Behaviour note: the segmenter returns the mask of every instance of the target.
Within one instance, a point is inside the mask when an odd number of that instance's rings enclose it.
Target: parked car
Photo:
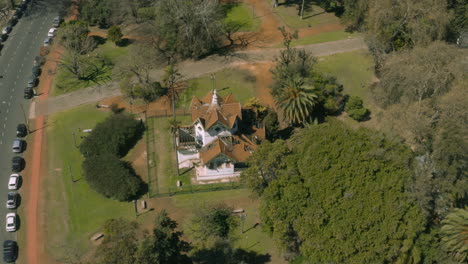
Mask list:
[[[28,80],[27,87],[31,87],[31,88],[36,86],[38,81],[37,77],[33,76],[29,76],[31,77]]]
[[[15,139],[12,146],[12,151],[15,153],[22,153],[25,147],[25,141],[21,139]]]
[[[48,32],[48,37],[49,37],[53,38],[56,34],[57,30],[57,28],[50,28]]]
[[[62,20],[60,16],[58,16],[54,18],[53,21],[53,26],[55,27],[59,27],[61,22],[62,22]]]
[[[52,38],[50,37],[46,37],[48,38],[45,38],[44,42],[44,46],[49,46],[51,44],[52,40]]]
[[[25,165],[25,161],[22,157],[16,156],[12,158],[12,171],[15,172],[19,172],[23,170]]]
[[[16,213],[8,213],[6,216],[6,231],[9,232],[15,232],[17,227],[17,217]]]
[[[2,34],[9,34],[11,32],[12,28],[11,26],[6,26],[4,29],[3,27]]]
[[[34,95],[34,93],[33,88],[29,87],[26,87],[24,91],[24,99],[31,99]]]
[[[19,137],[25,137],[27,135],[28,131],[28,130],[25,124],[18,124],[17,127],[16,132],[16,136]]]
[[[9,209],[15,209],[17,207],[18,203],[18,198],[19,194],[16,192],[10,192],[7,194],[7,198],[6,207]]]
[[[11,190],[17,190],[19,186],[19,182],[20,176],[19,174],[11,174],[9,180],[8,185],[8,189]]]
[[[34,66],[40,66],[42,64],[42,60],[41,56],[36,56],[34,59]]]
[[[12,18],[14,19],[18,19],[22,17],[21,16],[23,15],[23,13],[19,7],[14,14]]]
[[[8,21],[7,26],[11,27],[11,28],[15,26],[17,23],[18,22],[16,18],[14,17]]]
[[[33,66],[32,71],[32,76],[37,77],[41,74],[41,70],[40,66]]]
[[[9,240],[5,240],[3,244],[3,260],[8,263],[11,263],[16,261],[18,253],[18,246],[16,241]]]
[[[8,37],[8,35],[6,34],[1,34],[0,37],[0,42],[4,42]]]

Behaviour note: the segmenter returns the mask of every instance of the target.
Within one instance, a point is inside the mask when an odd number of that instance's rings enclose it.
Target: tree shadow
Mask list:
[[[123,38],[115,44],[120,47],[126,47],[133,43],[135,41],[132,39],[127,38]]]
[[[260,254],[254,251],[250,251],[243,249],[237,248],[233,248],[228,243],[222,242],[224,243],[217,243],[213,248],[205,249],[207,248],[196,251],[192,256],[193,263],[202,264],[209,264],[214,263],[221,264],[238,263],[261,264],[267,263],[271,261],[271,256],[268,254]]]
[[[107,38],[104,38],[100,36],[92,35],[94,36],[91,36],[94,41],[97,45],[101,45],[105,44],[105,43],[107,40]]]

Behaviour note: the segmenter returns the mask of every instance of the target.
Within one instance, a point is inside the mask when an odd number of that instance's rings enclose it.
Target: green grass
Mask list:
[[[186,210],[184,220],[184,222],[179,224],[184,228],[189,222],[189,220],[194,211],[202,204],[207,203],[215,203],[224,202],[230,205],[236,209],[244,209],[246,216],[244,224],[244,234],[242,234],[242,228],[241,224],[234,234],[237,239],[235,242],[235,246],[262,254],[270,253],[271,255],[275,254],[275,250],[276,248],[271,238],[261,230],[261,226],[252,227],[259,222],[259,200],[253,200],[249,198],[250,194],[250,190],[246,189],[239,189],[235,190],[221,191],[214,192],[175,196],[171,198],[175,207]]]
[[[369,99],[369,84],[371,84],[373,76],[373,59],[369,53],[362,51],[351,52],[343,53],[319,58],[316,68],[318,71],[329,74],[336,77],[341,84],[343,84],[344,89],[344,93],[351,95],[360,96],[364,100]]]
[[[316,35],[313,35],[305,37],[292,41],[292,46],[299,46],[313,44],[321,43],[340,40],[357,37],[359,33],[352,33],[346,32],[343,30],[337,30],[339,31],[334,31],[321,33]],[[278,46],[282,48],[282,44]]]
[[[58,66],[57,74],[52,90],[52,95],[56,96],[92,86],[110,81],[111,77],[113,66],[122,57],[128,54],[128,47],[120,47],[111,42],[108,41],[103,44],[98,46],[91,54],[91,58],[86,58],[87,61],[98,66],[99,70],[98,72],[95,67],[89,67],[88,74],[96,74],[87,80],[79,80],[63,66]]]
[[[159,188],[159,193],[169,193],[169,187],[176,187],[177,180],[181,180],[182,184],[185,185],[190,184],[191,173],[185,173],[180,176],[177,176],[175,154],[172,134],[170,128],[169,121],[173,117],[164,117],[160,118],[152,118],[155,137],[155,167],[156,165],[155,174],[151,177],[157,176],[158,181],[157,184],[153,181],[150,188]],[[179,117],[176,119],[181,121],[180,125],[190,125],[190,116]],[[181,169],[180,172],[183,172],[187,169]],[[157,192],[151,191],[152,195]]]
[[[107,112],[97,111],[93,105],[87,105],[53,115],[48,122],[47,133],[48,173],[47,182],[45,186],[46,199],[48,203],[46,207],[46,247],[53,256],[63,254],[63,250],[72,249],[78,252],[85,252],[90,246],[89,239],[94,233],[98,232],[103,224],[107,219],[119,217],[131,218],[133,214],[133,207],[131,203],[119,202],[105,198],[91,189],[82,177],[81,165],[83,157],[75,146],[72,133],[76,135],[76,144],[80,143],[80,137],[85,135],[81,130],[95,127],[96,123],[104,119],[108,114]],[[79,180],[73,184],[70,173],[73,175],[73,180]]]
[[[226,21],[231,21],[236,22],[243,25],[239,31],[257,31],[260,26],[261,22],[260,18],[254,16],[253,11],[252,13],[252,8],[244,3],[237,3],[233,4],[226,4],[225,6],[228,11],[227,14]]]
[[[238,69],[226,69],[216,73],[215,76],[216,87],[218,92],[222,97],[232,92],[234,96],[239,102],[244,103],[250,98],[255,96],[255,77],[251,75],[249,71]],[[193,96],[203,97],[212,90],[213,86],[209,75],[205,75],[195,79],[189,80],[187,89],[179,96],[178,107],[189,107]]]
[[[123,47],[117,46],[112,42],[110,41],[106,41],[106,42],[98,47],[96,51],[99,55],[100,54],[108,59],[113,63],[116,64],[119,59],[128,54],[128,46]]]
[[[291,4],[289,5],[283,4],[283,1],[280,1],[280,5],[276,8],[274,8],[274,12],[280,17],[285,24],[292,28],[297,28],[295,29],[310,27],[327,24],[335,24],[340,22],[339,18],[334,15],[334,13],[328,13],[320,7],[316,5],[312,5],[311,8],[306,8],[304,11],[304,20],[299,17],[300,5],[296,4]],[[271,4],[271,0],[264,0],[269,2]]]

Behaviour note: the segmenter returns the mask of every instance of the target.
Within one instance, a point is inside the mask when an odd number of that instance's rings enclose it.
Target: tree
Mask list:
[[[97,124],[96,126],[83,141],[80,146],[80,152],[86,157],[91,157],[98,156],[102,154],[110,154],[120,158],[125,156],[128,152],[142,136],[144,130],[144,126],[142,122],[134,119],[132,116],[125,114],[114,114],[105,119],[104,121]]]
[[[420,102],[425,99],[444,94],[450,90],[454,83],[454,79],[461,79],[463,75],[463,65],[461,61],[460,50],[455,47],[439,42],[435,42],[426,47],[417,47],[412,50],[408,50],[393,54],[387,59],[380,73],[380,82],[374,87],[373,91],[376,101],[384,107],[401,102],[402,103]]]
[[[241,179],[252,191],[256,196],[261,196],[270,183],[279,177],[279,173],[286,168],[286,162],[285,160],[290,153],[285,141],[281,140],[276,140],[273,144],[268,141],[264,141],[248,159],[248,168],[241,173]]]
[[[442,242],[446,249],[453,258],[460,263],[465,263],[468,259],[468,210],[464,209],[455,208],[452,212],[448,214],[442,222],[441,232],[442,236]]]
[[[224,241],[217,241],[213,247],[207,248],[198,249],[193,252],[192,257],[193,262],[197,264],[208,264],[212,263],[223,264],[239,264],[248,263],[263,264],[270,263],[271,259],[270,254],[259,254],[254,251],[250,251],[240,248],[234,248],[231,242],[223,240]]]
[[[82,55],[86,54],[95,48],[96,44],[92,37],[88,36],[89,31],[87,23],[82,21],[76,20],[72,20],[65,23],[61,26],[58,37],[62,46],[69,52],[77,54]]]
[[[307,85],[301,77],[297,75],[291,76],[285,80],[281,81],[281,85],[283,89],[283,93],[275,100],[280,109],[282,110],[284,119],[289,123],[295,125],[300,125],[310,120],[312,112],[318,101],[318,97],[316,93],[311,85]]]
[[[202,247],[216,242],[216,241],[228,239],[232,233],[238,226],[239,222],[237,217],[232,214],[233,208],[223,203],[211,205],[203,205],[195,211],[193,217],[191,218],[189,227],[191,231],[191,234],[196,244]]]
[[[292,153],[286,160],[285,169],[277,170],[279,177],[271,182],[262,195],[261,216],[265,229],[270,233],[283,251],[301,254],[304,260],[322,263],[381,263],[387,261],[397,262],[415,250],[414,244],[425,225],[425,218],[419,208],[405,192],[405,188],[411,179],[411,172],[408,163],[412,156],[410,150],[399,142],[392,141],[373,131],[362,129],[352,131],[337,121],[331,121],[299,130],[290,141],[293,146]]]
[[[120,27],[116,26],[113,26],[109,28],[107,36],[109,40],[115,43],[116,45],[122,40],[123,34],[121,31]]]
[[[198,58],[209,53],[214,51],[222,45],[223,30],[222,25],[222,21],[225,15],[217,1],[191,0],[175,0],[173,1],[157,1],[155,5],[155,16],[157,19],[149,22],[146,28],[147,32],[151,37],[153,46],[168,58]]]
[[[94,263],[103,264],[113,263],[118,264],[136,264],[134,256],[137,249],[137,240],[136,231],[138,227],[137,223],[122,219],[110,219],[104,223],[104,237],[102,242],[98,247],[95,254]]]
[[[191,263],[190,259],[183,253],[188,252],[191,248],[190,244],[181,239],[183,233],[175,230],[177,227],[177,223],[169,217],[166,211],[163,210],[156,215],[155,226],[153,230],[152,236],[145,237],[141,242],[136,253],[136,263],[143,264],[155,264],[176,263],[180,264]]]
[[[102,153],[101,155],[86,158],[83,163],[83,170],[84,178],[91,188],[105,197],[121,201],[129,201],[136,198],[142,191],[144,186],[143,182],[133,169],[130,163],[120,160],[114,155],[106,153]]]

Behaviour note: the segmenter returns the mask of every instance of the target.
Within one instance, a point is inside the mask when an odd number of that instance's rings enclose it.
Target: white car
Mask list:
[[[12,28],[9,26],[6,27],[2,29],[2,34],[7,34],[11,32]]]
[[[50,38],[54,37],[57,31],[57,29],[55,28],[50,28],[48,32],[48,37],[52,37]]]
[[[8,189],[11,190],[17,190],[19,185],[19,181],[20,175],[18,174],[11,174],[10,177],[8,184]]]
[[[16,225],[17,225],[16,221],[16,217],[17,217],[16,213],[8,213],[6,216],[6,231],[9,232],[15,232],[16,230]]]
[[[51,37],[47,37],[44,41],[44,46],[49,46],[51,44],[52,40],[52,38]]]

